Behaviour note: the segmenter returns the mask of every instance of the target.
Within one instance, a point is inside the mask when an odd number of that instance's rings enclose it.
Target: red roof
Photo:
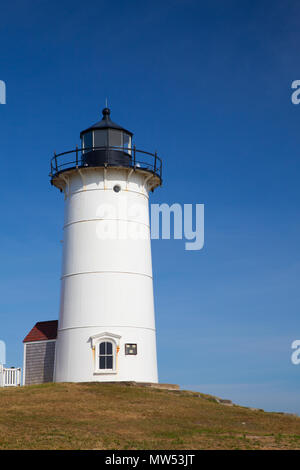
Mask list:
[[[56,339],[57,335],[58,322],[59,321],[55,320],[51,321],[38,322],[35,325],[25,338],[22,343],[29,342],[51,340],[52,340]]]

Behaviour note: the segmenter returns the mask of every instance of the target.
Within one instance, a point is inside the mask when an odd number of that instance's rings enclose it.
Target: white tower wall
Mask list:
[[[150,189],[158,185],[157,177],[146,171],[121,168],[97,168],[74,169],[60,173],[54,184],[65,192],[65,210],[60,312],[55,363],[55,381],[79,382],[84,381],[124,381],[157,382],[156,336],[155,331],[148,194]],[[112,371],[99,371],[99,343],[106,339],[114,344],[114,366]],[[137,355],[125,355],[125,344],[137,344]],[[113,190],[116,184],[122,188],[118,193]]]

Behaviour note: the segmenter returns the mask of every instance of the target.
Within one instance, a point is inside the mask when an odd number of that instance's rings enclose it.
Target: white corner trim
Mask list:
[[[22,381],[22,385],[25,386],[26,376],[26,343],[24,343],[23,356],[23,372]]]

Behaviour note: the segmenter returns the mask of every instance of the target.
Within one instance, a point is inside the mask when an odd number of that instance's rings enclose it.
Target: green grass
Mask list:
[[[0,449],[167,449],[300,449],[300,418],[281,414],[250,410],[239,406],[227,406],[217,403],[214,397],[197,393],[185,392],[181,393],[120,384],[91,383],[79,384],[52,384],[0,389]]]

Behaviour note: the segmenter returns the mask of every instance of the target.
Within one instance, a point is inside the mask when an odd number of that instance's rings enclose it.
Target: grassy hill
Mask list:
[[[85,383],[79,384],[51,384],[35,386],[0,389],[0,449],[169,449],[300,449],[300,418],[276,413],[268,413],[261,410],[252,410],[240,406],[218,403],[214,397],[192,392],[180,392],[116,384]]]

